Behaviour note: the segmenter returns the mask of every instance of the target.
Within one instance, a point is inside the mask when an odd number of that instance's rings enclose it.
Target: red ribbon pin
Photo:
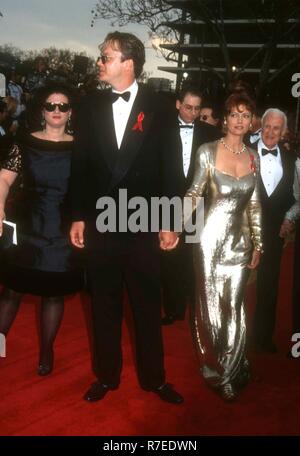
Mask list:
[[[132,129],[133,131],[137,130],[143,132],[143,127],[142,123],[144,119],[145,116],[143,112],[141,112],[138,114],[137,121],[134,125]]]

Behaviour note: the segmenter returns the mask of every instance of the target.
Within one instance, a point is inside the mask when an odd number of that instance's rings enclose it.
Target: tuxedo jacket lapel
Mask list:
[[[274,190],[270,196],[271,197],[275,196],[276,198],[276,194],[281,191],[285,191],[285,189],[286,183],[288,179],[288,175],[290,171],[289,167],[289,163],[287,159],[287,153],[285,149],[279,148],[280,150],[282,166],[282,176],[280,180]]]
[[[94,130],[96,133],[96,140],[99,145],[99,150],[101,150],[104,158],[111,172],[114,170],[117,158],[118,146],[114,127],[112,105],[110,97],[110,91],[107,91],[102,97],[97,106],[94,112],[94,116],[93,120],[94,124]]]
[[[287,158],[286,151],[278,146],[280,150],[282,166],[282,177],[273,191],[270,195],[268,195],[260,172],[259,175],[260,189],[264,198],[268,199],[271,198],[276,198],[278,194],[278,193],[282,191],[285,185],[289,171],[289,164]],[[254,148],[257,152],[258,148],[258,143],[259,141],[255,142],[257,143],[252,144],[252,148]]]
[[[115,187],[123,178],[129,170],[141,147],[147,135],[153,119],[153,112],[151,112],[149,104],[140,87],[138,92],[131,111],[124,134],[120,149],[119,148],[117,159],[113,171],[111,181],[109,186],[109,190]],[[142,132],[138,129],[133,129],[137,122],[138,116],[142,113],[144,114],[144,118],[142,122]]]

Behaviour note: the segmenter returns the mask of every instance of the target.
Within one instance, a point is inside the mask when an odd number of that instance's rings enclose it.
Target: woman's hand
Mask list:
[[[2,235],[3,229],[2,224],[3,226],[3,221],[5,218],[5,214],[4,210],[7,196],[10,188],[16,179],[18,174],[15,172],[4,168],[0,170],[0,236]]]
[[[246,266],[250,269],[255,269],[258,265],[260,261],[261,254],[262,252],[257,250],[253,250],[251,262]]]
[[[3,220],[5,220],[5,213],[3,209],[0,209],[0,236],[2,236],[3,228]]]

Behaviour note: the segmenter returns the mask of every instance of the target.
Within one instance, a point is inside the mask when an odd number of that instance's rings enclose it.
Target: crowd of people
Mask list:
[[[182,404],[183,398],[166,379],[161,325],[170,325],[184,319],[188,308],[191,316],[191,329],[204,379],[226,401],[233,401],[251,379],[247,351],[248,343],[258,353],[276,353],[274,331],[281,259],[284,240],[296,231],[296,244],[299,248],[300,193],[300,153],[287,143],[287,116],[275,106],[261,113],[246,86],[232,87],[222,110],[193,86],[184,87],[174,103],[137,82],[145,61],[145,49],[140,40],[130,33],[113,32],[108,35],[100,46],[99,80],[111,87],[82,94],[80,102],[74,101],[74,92],[63,84],[32,76],[26,83],[33,96],[35,110],[26,112],[21,91],[12,74],[7,87],[10,91],[6,100],[0,102],[0,133],[5,138],[4,118],[9,102],[13,105],[10,142],[1,160],[0,181],[0,225],[7,217],[17,222],[19,243],[1,251],[0,333],[7,335],[16,316],[24,293],[41,296],[39,375],[48,376],[54,368],[54,342],[63,317],[64,296],[87,288],[91,298],[94,348],[94,371],[96,379],[84,395],[85,401],[94,402],[103,399],[110,390],[118,388],[122,369],[121,333],[123,293],[126,286],[133,315],[136,347],[137,374],[141,388],[172,404]],[[148,213],[148,230],[134,231],[123,229],[99,230],[99,221],[105,210],[98,200],[106,196],[115,202],[117,213],[121,213],[119,194],[125,188],[129,199],[142,198],[148,204],[154,197],[187,198],[192,202],[190,217],[194,216],[200,201],[204,198],[203,227],[195,243],[187,243],[185,230],[176,233],[172,216],[169,230],[160,224],[158,232],[151,230],[153,214]],[[244,297],[250,271],[257,268],[257,298],[252,332],[247,331]],[[295,248],[293,304],[294,330],[300,332],[299,249]],[[19,182],[13,199],[9,198],[10,188]],[[23,129],[20,119],[26,114]],[[129,207],[127,222],[133,214]]]

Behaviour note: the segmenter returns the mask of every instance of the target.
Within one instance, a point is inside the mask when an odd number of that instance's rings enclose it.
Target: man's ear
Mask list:
[[[176,100],[176,106],[177,110],[179,110],[181,105],[181,104],[180,100]]]
[[[134,72],[134,64],[132,59],[126,59],[124,62],[125,67],[126,71],[130,72]]]
[[[281,140],[283,140],[284,139],[286,134],[288,130],[288,127],[286,127],[286,128],[282,130],[281,135]]]

